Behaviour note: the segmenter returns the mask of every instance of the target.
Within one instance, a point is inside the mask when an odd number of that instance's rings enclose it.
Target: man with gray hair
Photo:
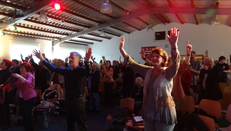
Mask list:
[[[219,86],[219,81],[223,71],[222,70],[222,69],[216,66],[213,66],[214,62],[212,61],[214,60],[209,57],[207,57],[206,59],[205,57],[203,64],[204,62],[204,70],[203,68],[200,72],[199,78],[199,82],[198,82],[200,86],[199,101],[199,103],[201,99],[207,99],[214,100],[223,99],[222,93]]]
[[[40,52],[41,51],[34,50],[33,52],[36,57],[40,59],[45,66],[50,70],[59,74],[63,75],[65,80],[65,84],[66,96],[65,100],[66,116],[68,128],[67,131],[75,131],[76,129],[75,125],[77,121],[77,123],[79,130],[83,131],[87,131],[86,119],[85,108],[85,97],[84,90],[86,77],[89,73],[90,71],[89,67],[90,59],[92,52],[91,48],[90,48],[86,51],[85,60],[84,60],[86,67],[80,66],[79,67],[79,63],[81,56],[78,52],[71,52],[69,58],[69,66],[71,66],[67,68],[63,68],[57,67],[51,64],[47,61],[46,61]]]

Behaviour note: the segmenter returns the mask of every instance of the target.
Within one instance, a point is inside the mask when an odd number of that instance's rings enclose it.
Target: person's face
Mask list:
[[[58,62],[57,66],[60,67],[62,66],[62,61],[58,60]]]
[[[110,62],[108,60],[106,63],[106,67],[109,67],[110,66]]]
[[[71,67],[75,67],[78,66],[79,61],[79,57],[78,56],[74,54],[70,54],[69,59],[69,64]]]
[[[94,70],[95,71],[97,67],[96,66],[94,63],[92,66],[92,70]]]
[[[152,55],[152,56],[151,60],[154,66],[160,66],[163,61],[164,63],[164,59],[158,54],[154,52]]]
[[[224,59],[220,61],[221,64],[225,63],[226,59]]]
[[[23,66],[20,66],[20,73],[22,74],[26,74],[27,72],[25,66],[21,65]]]
[[[135,79],[135,84],[138,86],[136,87],[141,87],[142,83],[141,82],[141,77],[140,79],[139,77]]]
[[[13,67],[17,66],[17,63],[14,61],[12,61],[12,65]]]
[[[205,62],[204,60],[204,65],[208,67],[208,69],[212,69],[213,65],[213,64],[210,60],[206,60]]]
[[[5,61],[2,61],[1,66],[2,69],[6,69],[7,67]]]
[[[25,61],[27,61],[28,63],[29,60],[28,56],[27,58],[26,56]]]
[[[192,61],[195,57],[196,56],[195,53],[191,52],[191,59]]]

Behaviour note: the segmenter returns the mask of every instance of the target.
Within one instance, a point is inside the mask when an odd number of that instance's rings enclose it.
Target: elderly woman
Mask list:
[[[96,110],[94,111],[99,112],[100,110],[100,101],[98,92],[99,88],[99,83],[100,85],[99,79],[100,75],[100,71],[98,70],[99,66],[97,63],[93,63],[92,66],[92,70],[90,74],[88,75],[87,88],[88,86],[89,96],[89,111],[91,111]]]
[[[151,59],[153,66],[147,66],[136,63],[125,51],[123,47],[125,40],[122,36],[119,48],[121,53],[125,60],[125,64],[128,61],[130,67],[135,71],[142,75],[145,79],[143,91],[143,96],[142,117],[144,121],[144,130],[151,131],[172,131],[177,121],[176,117],[176,113],[175,104],[171,95],[172,87],[173,87],[172,82],[173,77],[175,76],[178,70],[179,66],[179,61],[180,63],[179,56],[178,45],[177,45],[179,33],[176,28],[171,28],[170,32],[170,36],[167,37],[171,46],[172,62],[171,67],[165,68],[168,60],[168,56],[166,52],[161,48],[157,47],[152,50],[152,55]]]
[[[20,71],[21,75],[20,75],[16,73],[12,74],[13,77],[18,78],[14,86],[14,87],[18,89],[19,103],[20,111],[22,114],[25,131],[34,131],[34,127],[32,113],[32,109],[34,105],[36,97],[35,86],[34,87],[35,81],[33,74],[30,73],[31,67],[31,65],[27,62],[23,62],[20,66]]]

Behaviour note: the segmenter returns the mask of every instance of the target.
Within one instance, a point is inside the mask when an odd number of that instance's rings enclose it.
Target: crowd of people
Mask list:
[[[119,61],[114,60],[113,64],[103,56],[98,64],[92,54],[91,48],[88,49],[84,58],[77,52],[71,52],[69,58],[64,61],[60,59],[56,59],[49,61],[44,54],[36,50],[24,60],[22,55],[22,62],[15,59],[11,61],[4,58],[1,64],[0,79],[1,90],[0,91],[0,125],[4,125],[2,129],[8,129],[10,126],[10,113],[9,104],[13,102],[13,98],[17,98],[20,111],[23,117],[25,131],[34,131],[32,112],[32,108],[40,102],[36,102],[36,89],[40,89],[42,94],[53,84],[58,84],[64,90],[66,118],[68,127],[67,131],[74,131],[76,122],[80,131],[87,131],[85,108],[85,95],[88,94],[88,110],[91,111],[99,112],[101,103],[99,93],[99,87],[101,82],[103,82],[104,92],[105,97],[103,102],[107,106],[114,106],[113,93],[113,88],[115,81],[118,87],[122,87],[122,91],[121,96],[124,98],[133,97],[135,102],[134,107],[134,113],[143,117],[145,130],[150,131],[172,131],[177,121],[176,109],[180,101],[186,95],[191,95],[191,92],[197,93],[199,96],[198,104],[201,99],[219,100],[223,98],[219,85],[219,82],[227,83],[227,80],[231,78],[226,76],[231,72],[229,66],[224,56],[219,56],[219,62],[214,65],[213,59],[208,56],[207,50],[202,62],[196,60],[196,52],[192,50],[192,46],[187,41],[185,60],[181,61],[180,54],[177,42],[178,42],[179,32],[176,28],[171,28],[168,38],[171,48],[171,57],[162,48],[158,47],[153,48],[151,58],[146,58],[144,51],[140,52],[142,59],[147,63],[141,64],[134,61],[132,57],[128,55],[124,49],[125,37],[121,38],[119,49],[122,55],[123,61],[119,57]],[[33,56],[37,57],[40,61],[38,64],[33,61]],[[87,87],[87,94],[85,87]]]

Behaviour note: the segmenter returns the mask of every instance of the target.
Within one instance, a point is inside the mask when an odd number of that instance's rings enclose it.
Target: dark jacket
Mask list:
[[[55,72],[64,76],[65,80],[65,86],[66,96],[66,100],[69,99],[77,98],[79,96],[85,93],[84,87],[85,87],[86,76],[88,75],[90,71],[89,69],[89,65],[85,64],[86,66],[87,67],[83,67],[78,65],[75,69],[71,70],[71,68],[70,67],[66,68],[62,68],[56,67],[48,62],[48,61],[45,60],[42,62],[50,71]]]
[[[21,74],[20,71],[20,67],[18,66],[14,66],[16,67],[12,67],[11,70],[13,73]]]
[[[90,91],[95,93],[99,93],[98,92],[100,81],[99,82],[100,75],[100,71],[98,70],[94,71],[96,72],[91,73],[86,77],[90,78],[91,76],[91,86],[89,86],[88,85],[88,90],[89,88],[90,87]],[[89,79],[88,80],[89,82]]]
[[[135,86],[131,94],[131,97],[135,99],[135,101],[143,101],[143,87],[139,88],[136,86]]]
[[[215,66],[211,69],[207,69],[209,70],[202,69],[200,72],[199,79],[200,79],[199,83],[200,87],[200,89],[202,89],[202,95],[201,93],[202,98],[200,99],[209,99],[214,100],[223,99],[222,93],[219,86],[219,81],[222,75],[223,71],[222,69],[216,66]],[[205,74],[207,74],[208,75],[206,81],[206,89],[205,89],[201,88],[203,87],[203,82]]]

